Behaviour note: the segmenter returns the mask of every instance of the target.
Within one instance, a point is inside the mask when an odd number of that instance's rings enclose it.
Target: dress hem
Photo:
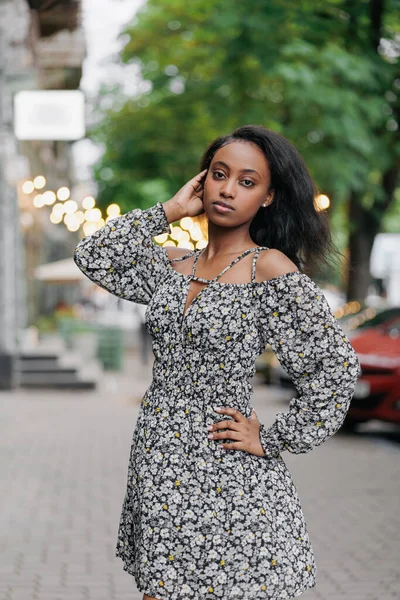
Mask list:
[[[177,594],[159,596],[159,591],[154,590],[151,584],[145,584],[142,586],[138,581],[137,575],[133,568],[129,565],[122,555],[116,552],[115,556],[121,559],[123,564],[123,570],[132,576],[135,581],[137,589],[139,592],[161,600],[187,600],[183,597],[175,595]],[[280,594],[271,598],[259,596],[259,599],[255,595],[253,598],[247,597],[246,600],[268,600],[290,600],[298,597],[308,590],[316,587],[317,583],[315,576],[313,580],[297,589],[292,595],[281,596]],[[200,600],[200,597],[199,597],[193,600]]]

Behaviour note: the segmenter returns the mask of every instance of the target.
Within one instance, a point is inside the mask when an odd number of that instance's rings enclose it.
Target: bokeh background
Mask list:
[[[344,259],[336,268],[313,274],[359,356],[362,372],[343,428],[331,441],[306,456],[284,456],[299,490],[319,566],[318,586],[304,595],[312,600],[387,600],[400,597],[399,541],[400,305],[400,0],[254,0],[250,2],[190,0],[0,0],[0,450],[2,491],[0,537],[0,600],[139,599],[143,598],[114,554],[119,515],[124,494],[131,437],[142,397],[151,379],[151,342],[144,324],[144,307],[115,298],[86,279],[71,259],[78,241],[129,210],[165,201],[199,171],[200,158],[209,141],[243,124],[261,124],[285,135],[300,151],[318,187],[317,207],[328,214],[335,242]],[[270,423],[297,391],[268,346],[258,360],[254,398],[259,419]],[[207,232],[199,220],[187,218],[173,224],[171,234],[158,235],[154,243],[192,249],[207,245]]]

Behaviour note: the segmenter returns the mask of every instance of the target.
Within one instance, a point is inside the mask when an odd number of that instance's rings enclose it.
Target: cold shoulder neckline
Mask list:
[[[208,280],[208,285],[215,285],[237,287],[256,286],[265,284],[279,280],[288,276],[291,276],[296,274],[304,276],[310,279],[306,274],[299,270],[295,271],[290,271],[269,279],[263,280],[259,282],[253,281],[240,283],[234,282],[221,282],[215,279]],[[181,256],[170,259],[166,251],[165,254],[169,268],[174,272],[185,279],[193,280],[193,274],[184,274],[176,270],[172,265],[172,261],[181,260],[189,257],[194,254],[196,254],[195,261],[203,249],[194,249]],[[232,266],[232,263],[244,254],[246,254],[250,251],[259,251],[262,249],[271,249],[264,246],[258,246],[246,250],[232,261],[228,267]],[[222,271],[218,274],[221,275]]]
[[[254,286],[266,284],[289,276],[296,275],[303,276],[309,278],[306,274],[300,271],[289,271],[291,272],[284,273],[275,277],[258,282],[257,281],[240,283],[230,282],[210,281],[209,285],[230,286],[237,287],[250,286]],[[192,274],[184,274],[178,271],[171,265],[169,265],[171,270],[179,276],[188,279],[192,278]]]

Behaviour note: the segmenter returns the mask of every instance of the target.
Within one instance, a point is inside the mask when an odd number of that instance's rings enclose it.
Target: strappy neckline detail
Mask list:
[[[196,253],[192,268],[192,272],[189,274],[185,274],[181,273],[175,269],[172,269],[178,274],[196,281],[209,284],[212,283],[217,283],[219,278],[239,261],[250,253],[255,252],[252,264],[251,282],[246,282],[242,284],[231,284],[234,285],[247,285],[255,283],[255,271],[257,258],[261,250],[268,249],[270,247],[262,246],[259,246],[251,248],[244,251],[238,256],[233,259],[230,264],[226,266],[223,270],[212,279],[208,279],[197,276],[195,274],[197,263],[201,253],[205,249],[195,249],[184,255],[170,260],[170,262],[182,260],[191,256]],[[229,285],[229,281],[222,284],[225,285]]]
[[[230,264],[225,267],[217,276],[212,279],[201,278],[195,275],[195,272],[198,259],[203,249],[196,249],[185,255],[171,260],[181,260],[186,257],[196,253],[192,269],[192,273],[185,276],[189,278],[188,292],[185,296],[182,315],[182,327],[185,322],[186,318],[192,307],[205,290],[211,285],[217,283],[219,278],[236,263],[251,252],[255,252],[252,264],[252,281],[245,284],[247,285],[254,284],[256,260],[259,254],[262,249],[270,249],[267,247],[255,247],[246,250],[232,260]],[[190,288],[190,284],[193,279],[202,283],[208,284],[197,293],[187,307],[186,304]],[[228,285],[226,282],[222,285]],[[175,272],[180,273],[174,269],[173,269]]]
[[[302,270],[290,271],[274,277],[258,282],[253,280],[253,274],[251,282],[238,283],[232,282],[219,282],[217,280],[221,275],[246,254],[252,251],[256,251],[253,261],[253,268],[254,270],[256,259],[261,251],[262,249],[271,249],[265,246],[261,246],[248,249],[238,256],[213,279],[211,280],[206,279],[204,282],[209,284],[237,288],[243,288],[251,286],[263,286],[276,283],[278,281],[300,275],[307,278],[312,284],[313,282]],[[182,327],[192,307],[196,302],[201,294],[210,287],[208,285],[201,290],[200,290],[186,309],[185,313],[182,313],[181,322]],[[193,249],[186,254],[176,258],[168,259],[169,263],[176,261],[180,261],[191,256],[195,253],[197,253],[195,260],[196,264],[202,249]],[[170,264],[170,268],[173,273],[182,278],[189,280],[189,286],[193,276],[193,267],[191,274],[185,274],[178,271]],[[184,301],[184,311],[186,303],[187,294]],[[251,274],[256,273],[253,270]]]
[[[217,282],[220,277],[238,262],[243,258],[252,252],[256,252],[255,253],[252,266],[252,273],[251,282],[255,281],[254,280],[255,274],[255,265],[256,259],[259,253],[263,247],[255,247],[246,250],[232,260],[230,264],[225,267],[219,274],[212,279],[208,279],[200,277],[195,275],[196,266],[203,249],[198,252],[195,257],[192,270],[192,280],[194,280],[205,283],[212,283]]]

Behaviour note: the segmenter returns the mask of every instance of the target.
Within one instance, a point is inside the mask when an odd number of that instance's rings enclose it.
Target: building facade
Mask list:
[[[10,359],[16,354],[24,329],[39,311],[40,293],[32,273],[38,264],[57,254],[54,249],[67,242],[68,232],[56,228],[40,216],[21,190],[23,181],[40,174],[44,176],[52,189],[62,185],[72,186],[74,180],[70,143],[60,141],[17,141],[13,129],[13,97],[20,90],[51,89],[78,89],[82,73],[82,65],[85,55],[85,41],[80,16],[80,1],[34,0],[0,0],[0,283],[0,354],[3,358],[3,369],[0,364],[0,387],[12,387],[12,374],[9,369]]]

